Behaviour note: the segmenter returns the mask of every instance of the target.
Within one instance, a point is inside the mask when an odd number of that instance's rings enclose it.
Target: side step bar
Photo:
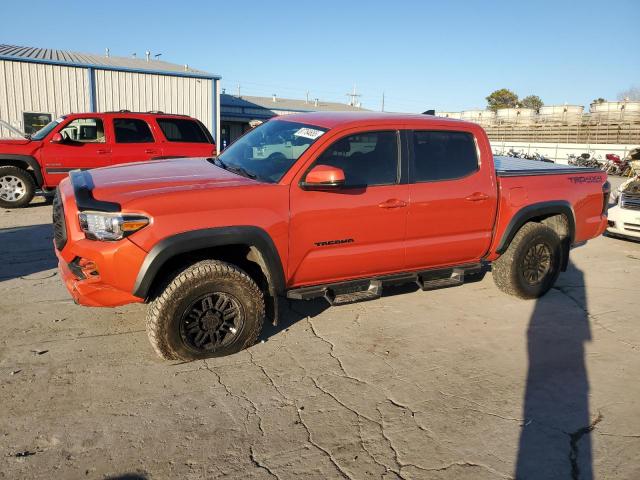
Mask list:
[[[376,299],[380,297],[384,286],[400,285],[410,283],[415,283],[423,290],[431,290],[460,285],[464,283],[465,274],[479,274],[482,270],[482,264],[471,264],[462,266],[443,269],[412,272],[327,284],[296,288],[287,292],[287,299],[309,300],[323,297],[332,305],[340,305]]]

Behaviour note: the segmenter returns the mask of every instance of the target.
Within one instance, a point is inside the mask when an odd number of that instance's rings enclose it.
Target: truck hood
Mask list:
[[[24,138],[20,139],[16,138],[0,138],[0,145],[23,145],[27,144],[31,142],[31,140]]]
[[[167,193],[174,193],[178,191],[211,189],[225,187],[233,187],[259,184],[260,182],[234,174],[216,166],[210,161],[205,158],[179,158],[181,159],[161,160],[128,164],[90,170],[90,175],[93,182],[93,197],[99,200],[105,200],[119,203],[123,205],[131,201],[145,197],[161,195]]]

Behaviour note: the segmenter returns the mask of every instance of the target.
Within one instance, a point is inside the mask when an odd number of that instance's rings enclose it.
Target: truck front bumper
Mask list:
[[[99,266],[95,263],[87,260],[81,257],[75,257],[71,262],[67,262],[57,250],[56,252],[58,259],[58,270],[63,281],[75,303],[89,307],[114,307],[131,303],[140,303],[145,300],[132,295],[130,291],[126,291],[104,282],[100,275]],[[83,267],[79,265],[83,260],[87,262],[87,266]]]

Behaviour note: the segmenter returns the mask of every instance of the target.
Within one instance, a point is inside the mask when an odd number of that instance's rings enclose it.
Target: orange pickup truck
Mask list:
[[[280,298],[305,299],[323,297],[332,304],[377,298],[385,286],[415,281],[423,290],[459,285],[492,264],[492,274],[499,289],[522,298],[536,298],[547,292],[567,265],[570,248],[602,234],[606,227],[609,185],[602,171],[519,159],[493,157],[486,133],[476,124],[427,116],[368,113],[308,113],[275,118],[246,134],[215,158],[167,160],[72,172],[60,185],[53,206],[54,241],[63,280],[76,302],[91,306],[114,306],[134,302],[148,302],[147,330],[154,349],[164,358],[189,360],[234,353],[255,343],[265,320],[277,323]]]

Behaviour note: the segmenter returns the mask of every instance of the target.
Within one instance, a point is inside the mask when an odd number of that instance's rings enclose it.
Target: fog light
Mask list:
[[[609,221],[607,222],[609,227],[615,227],[615,222],[611,220],[607,220]]]

